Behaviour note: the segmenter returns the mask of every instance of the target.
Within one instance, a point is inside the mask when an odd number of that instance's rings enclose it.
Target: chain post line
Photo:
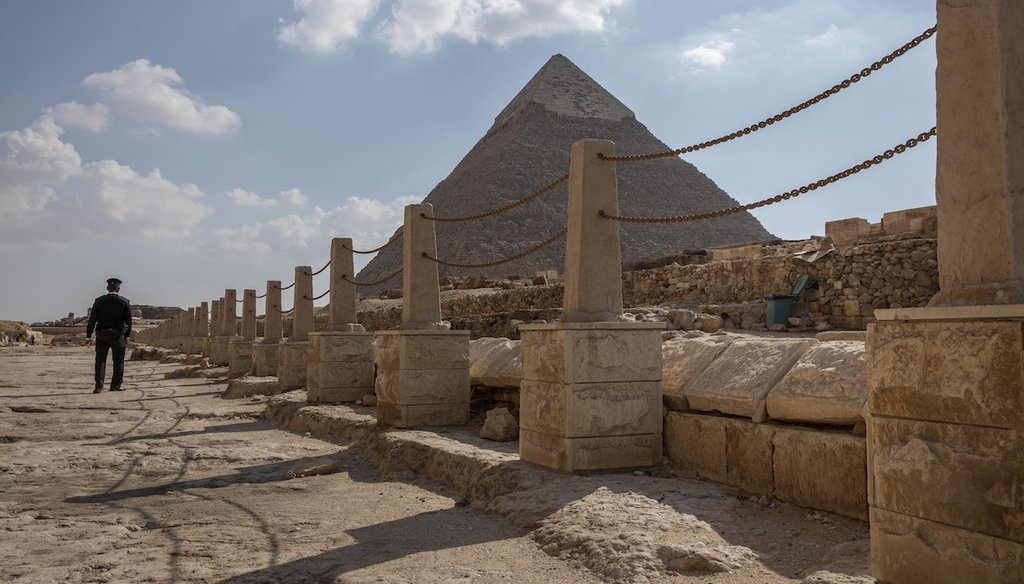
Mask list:
[[[360,287],[368,287],[377,285],[387,281],[393,278],[402,272],[404,270],[400,268],[392,273],[379,280],[372,282],[359,282],[349,279],[347,275],[342,275],[342,279],[347,282],[353,285]]]
[[[673,157],[709,148],[761,130],[823,101],[867,77],[906,53],[934,35],[938,26],[933,26],[904,45],[857,73],[806,101],[783,112],[734,132],[715,139],[669,151],[643,154],[608,156],[599,153],[598,157],[606,161],[629,162],[642,161]]]
[[[419,214],[423,218],[431,221],[442,222],[466,222],[480,219],[499,214],[522,205],[535,199],[549,192],[562,183],[568,180],[569,174],[564,174],[550,183],[526,197],[496,209],[472,215],[456,217],[444,217],[428,216],[423,213]]]
[[[313,298],[303,297],[303,300],[307,300],[314,301],[321,299],[330,293],[330,289],[329,289],[322,294],[318,296]]]
[[[371,250],[364,250],[366,251],[357,250],[343,246],[340,246],[346,250],[356,254],[371,254],[379,252],[388,247],[403,237],[404,232],[403,232],[396,235],[386,243],[378,247]]]
[[[444,266],[460,268],[486,268],[509,263],[516,260],[536,252],[553,243],[566,235],[568,229],[566,228],[556,234],[548,239],[516,255],[503,259],[490,262],[478,263],[459,263],[451,262],[435,258],[423,251],[422,257]]]
[[[644,217],[611,215],[602,210],[598,211],[599,217],[626,223],[683,223],[722,217],[778,203],[818,189],[846,178],[864,170],[868,169],[907,151],[937,135],[937,127],[934,128],[867,160],[828,177],[772,197],[752,203],[715,211],[689,215],[661,217]]]
[[[311,276],[316,276],[323,272],[325,270],[331,265],[331,260],[329,259],[325,265],[321,268],[315,272],[312,273]]]

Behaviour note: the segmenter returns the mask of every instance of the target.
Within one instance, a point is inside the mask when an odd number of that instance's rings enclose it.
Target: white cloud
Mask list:
[[[100,133],[108,127],[110,119],[110,112],[109,107],[102,103],[87,105],[72,101],[59,104],[46,110],[57,124],[63,127],[76,127]]]
[[[244,207],[271,208],[277,207],[278,202],[272,199],[265,199],[254,193],[240,188],[235,188],[225,194],[236,205]]]
[[[580,32],[600,32],[606,29],[606,15],[612,8],[624,5],[625,0],[396,0],[391,7],[391,18],[381,26],[380,34],[393,52],[404,55],[437,50],[443,37],[451,36],[473,43],[484,41],[500,46],[516,40],[531,37],[545,38],[556,34]]]
[[[184,81],[175,70],[154,64],[145,59],[138,59],[112,71],[90,74],[84,79],[83,84],[100,92],[104,104],[117,114],[126,116],[148,127],[168,127],[198,133],[220,134],[234,130],[241,124],[240,116],[223,105],[208,105],[182,87]]]
[[[292,0],[295,11],[301,15],[297,22],[283,24],[278,31],[278,38],[281,43],[307,51],[318,53],[329,53],[342,47],[347,42],[357,39],[360,35],[360,30],[363,25],[376,11],[380,0]]]
[[[815,47],[830,46],[835,44],[840,35],[840,29],[834,24],[829,24],[825,31],[819,34],[811,36],[805,39],[804,44],[809,47]]]
[[[143,176],[129,167],[112,160],[105,160],[83,164],[74,146],[61,140],[63,130],[47,112],[27,129],[0,133],[0,225],[0,238],[16,243],[27,241],[65,242],[91,237],[108,236],[138,240],[172,240],[186,237],[211,210],[199,201],[204,195],[195,185],[174,183],[163,178],[156,169]]]
[[[727,61],[727,53],[735,46],[732,42],[720,39],[716,39],[686,50],[682,52],[681,57],[692,65],[695,71],[716,70],[720,69]]]
[[[305,206],[308,202],[308,198],[297,188],[293,188],[280,192],[278,196],[280,200],[295,206]]]

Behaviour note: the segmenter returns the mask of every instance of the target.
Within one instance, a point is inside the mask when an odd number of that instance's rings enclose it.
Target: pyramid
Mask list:
[[[436,217],[464,216],[489,211],[525,197],[568,172],[570,145],[583,138],[607,139],[616,143],[616,154],[643,153],[670,149],[637,120],[633,112],[564,56],[555,54],[497,116],[492,126],[446,178],[431,191],[423,202],[432,203]],[[482,263],[515,255],[561,231],[566,225],[567,190],[566,183],[517,209],[472,222],[458,223],[435,222],[439,258],[457,263]],[[658,216],[698,213],[734,206],[738,203],[693,165],[677,157],[655,161],[617,164],[620,214]],[[622,224],[620,236],[622,261],[652,259],[689,250],[774,239],[749,212],[722,218],[685,224],[665,225]],[[484,269],[464,269],[438,265],[441,276],[463,276],[475,274],[497,277],[513,274],[528,275],[547,269],[564,270],[565,238],[541,250],[508,264]],[[360,281],[375,281],[401,267],[402,245],[394,245],[380,252],[357,276]],[[398,279],[364,291],[371,292],[382,287],[401,287]]]

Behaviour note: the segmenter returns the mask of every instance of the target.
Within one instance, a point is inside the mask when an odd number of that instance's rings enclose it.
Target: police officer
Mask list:
[[[110,387],[110,391],[121,391],[124,369],[124,363],[127,341],[131,332],[131,313],[129,300],[118,294],[122,281],[116,278],[108,278],[107,283],[107,294],[96,298],[91,310],[86,333],[87,337],[86,346],[91,345],[94,328],[96,333],[95,388],[93,393],[102,392],[105,373],[105,368],[108,350],[112,352],[113,360],[113,370]]]

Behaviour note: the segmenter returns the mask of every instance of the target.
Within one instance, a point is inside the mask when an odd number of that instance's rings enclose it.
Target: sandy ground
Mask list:
[[[628,472],[582,476],[559,475],[519,462],[511,444],[493,446],[458,431],[375,433],[354,443],[334,442],[273,428],[261,418],[266,399],[223,400],[224,381],[195,378],[164,380],[163,374],[181,365],[129,361],[125,393],[91,395],[91,349],[44,347],[0,348],[0,582],[520,582],[753,583],[858,584],[871,581],[867,576],[868,538],[866,524],[765,499],[751,499],[736,490],[660,469],[638,476]],[[494,462],[468,485],[431,480],[482,456]],[[367,414],[342,406],[318,406],[357,418]],[[383,480],[377,467],[387,467],[401,481]]]

